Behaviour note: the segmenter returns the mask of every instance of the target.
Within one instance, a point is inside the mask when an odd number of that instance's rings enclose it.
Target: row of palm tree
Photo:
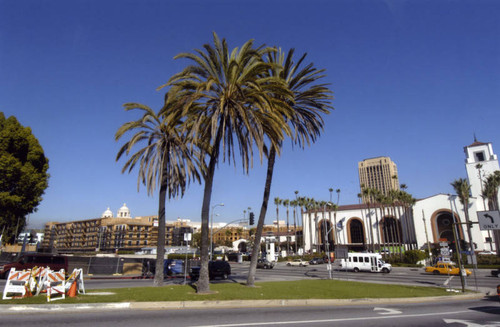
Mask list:
[[[385,194],[378,189],[361,186],[361,193],[358,194],[358,198],[363,200],[367,207],[367,216],[370,227],[368,231],[369,242],[368,247],[374,252],[376,244],[392,251],[395,249],[402,255],[402,247],[412,249],[415,245],[411,240],[411,235],[415,235],[414,226],[412,222],[412,213],[411,208],[416,201],[410,194],[406,192],[407,186],[401,183],[400,190],[391,190]],[[371,209],[375,209],[375,225],[373,223],[372,218]],[[373,235],[373,226],[376,226],[376,235]],[[392,223],[388,222],[390,218]]]
[[[136,132],[117,154],[117,161],[123,155],[129,155],[133,148],[143,141],[147,146],[135,152],[125,164],[122,171],[131,171],[135,166],[139,166],[138,185],[145,184],[150,195],[158,182],[160,187],[159,210],[159,226],[157,267],[163,267],[165,208],[166,195],[170,198],[183,195],[187,185],[191,182],[204,182],[204,192],[201,213],[201,262],[200,277],[197,284],[197,292],[206,293],[210,291],[208,274],[209,214],[215,169],[220,162],[236,163],[236,154],[239,153],[244,172],[248,173],[254,158],[254,151],[258,152],[260,160],[267,158],[267,172],[261,209],[255,235],[256,240],[260,241],[267,208],[276,156],[281,154],[284,139],[290,138],[293,144],[301,148],[315,142],[323,128],[322,114],[330,113],[332,94],[326,84],[315,84],[318,80],[324,77],[324,70],[319,70],[311,63],[305,65],[305,53],[295,62],[293,48],[286,53],[274,47],[255,46],[253,40],[249,40],[239,48],[229,49],[225,39],[220,39],[214,32],[212,44],[205,44],[202,50],[177,55],[174,59],[186,59],[191,63],[158,89],[167,89],[163,106],[157,114],[148,107],[137,103],[125,104],[125,110],[139,109],[144,112],[141,119],[124,124],[115,135],[116,141],[131,131]],[[254,242],[247,286],[254,285],[259,242]],[[163,285],[162,269],[158,269],[155,278],[155,285]]]
[[[329,223],[332,224],[331,213],[333,210],[335,223],[336,225],[336,213],[338,208],[338,204],[335,204],[330,201],[320,201],[307,197],[297,197],[294,199],[290,200],[275,198],[276,212],[279,220],[279,206],[282,205],[286,207],[287,221],[287,231],[290,231],[289,224],[289,206],[293,207],[295,243],[295,254],[298,250],[297,223],[295,219],[296,215],[298,212],[297,208],[300,208],[300,217],[303,217],[305,211],[309,216],[309,220],[308,218],[309,225],[308,227],[310,244],[314,244],[314,237],[317,241],[315,245],[318,252],[322,245],[326,250],[326,240],[321,234],[318,222],[318,217],[316,213],[322,211],[325,218],[327,210],[329,214]],[[299,219],[299,227],[302,223],[302,248],[305,248],[305,243],[306,235],[304,235],[305,229],[303,225],[303,219]],[[313,229],[311,215],[314,215],[315,227]],[[318,234],[313,237],[313,231]],[[319,244],[321,239],[323,239],[323,244]],[[290,249],[289,245],[287,243],[287,249]],[[336,193],[340,194],[339,188]],[[323,226],[324,231],[327,226]],[[334,242],[337,237],[333,237]],[[295,194],[299,194],[297,190]]]

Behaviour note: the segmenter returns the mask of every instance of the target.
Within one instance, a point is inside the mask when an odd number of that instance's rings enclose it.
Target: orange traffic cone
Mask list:
[[[71,297],[76,297],[77,289],[77,281],[74,281],[71,286],[68,292],[68,296]]]

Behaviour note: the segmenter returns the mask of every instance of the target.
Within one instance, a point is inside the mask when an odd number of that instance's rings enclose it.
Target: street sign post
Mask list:
[[[500,230],[500,212],[498,211],[477,211],[478,220],[479,224],[480,230]]]
[[[335,249],[335,258],[338,259],[347,259],[348,257],[348,248],[347,246],[337,245]]]

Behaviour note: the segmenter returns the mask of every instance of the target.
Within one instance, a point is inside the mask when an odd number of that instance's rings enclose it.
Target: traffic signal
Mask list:
[[[251,212],[249,214],[249,225],[254,225],[254,214],[255,213]]]

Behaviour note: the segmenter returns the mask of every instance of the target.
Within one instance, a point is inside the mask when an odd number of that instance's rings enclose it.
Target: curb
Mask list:
[[[269,307],[286,307],[309,306],[338,306],[359,305],[382,304],[418,303],[427,302],[439,302],[446,298],[446,301],[479,299],[484,298],[486,294],[480,293],[473,293],[471,294],[448,296],[425,297],[374,299],[367,298],[357,299],[306,299],[274,300],[240,300],[218,301],[177,301],[155,302],[139,302],[105,303],[67,304],[49,304],[27,305],[0,305],[0,313],[4,314],[65,312],[86,311],[98,311],[130,309],[139,310],[164,310],[222,308],[246,308]]]
[[[480,299],[486,296],[483,294],[466,294],[468,295],[445,296],[438,297],[404,298],[372,299],[368,298],[356,299],[313,299],[269,300],[241,300],[219,301],[183,301],[161,302],[134,302],[130,303],[130,309],[146,310],[157,309],[169,310],[170,309],[192,309],[215,308],[228,308],[285,307],[310,306],[337,306],[358,305],[381,304],[419,303],[424,302],[435,302],[442,301],[444,297],[447,300],[459,300]]]

